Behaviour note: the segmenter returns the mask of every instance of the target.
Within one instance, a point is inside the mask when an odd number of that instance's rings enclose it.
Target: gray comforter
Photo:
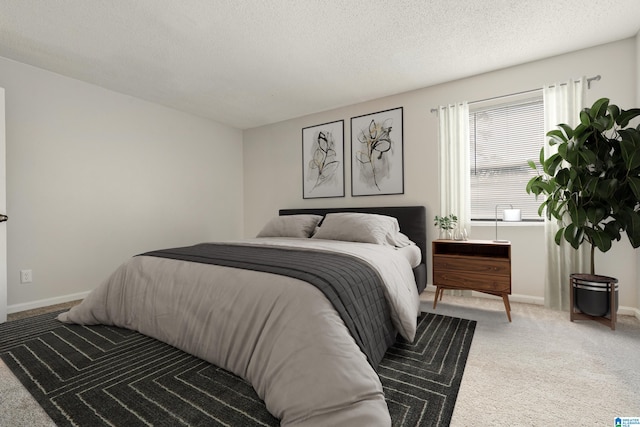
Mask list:
[[[327,298],[316,288],[293,278],[241,269],[138,255],[123,264],[79,305],[58,317],[63,322],[85,324],[107,324],[132,329],[166,342],[245,378],[265,402],[267,409],[285,425],[325,426],[329,425],[384,426],[391,424],[379,378],[360,350],[340,317]],[[374,266],[385,282],[385,295],[390,305],[393,324],[406,339],[414,340],[419,301],[411,267],[404,257],[392,248],[378,245],[303,239],[252,239],[241,243],[283,245],[344,252],[365,260]]]

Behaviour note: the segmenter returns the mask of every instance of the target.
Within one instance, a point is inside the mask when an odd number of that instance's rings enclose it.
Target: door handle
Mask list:
[[[0,222],[6,222],[8,220],[8,216],[3,214],[0,214]]]

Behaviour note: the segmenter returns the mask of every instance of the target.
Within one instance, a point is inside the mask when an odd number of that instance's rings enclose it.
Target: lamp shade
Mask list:
[[[521,221],[521,210],[519,209],[505,209],[503,212],[503,221],[513,222],[517,222]]]
[[[521,209],[514,209],[513,205],[509,204],[510,209],[504,209],[503,212],[502,222],[517,222],[521,221]],[[495,242],[508,242],[508,240],[498,240],[498,209],[501,205],[496,205],[495,212],[495,225],[496,235]]]

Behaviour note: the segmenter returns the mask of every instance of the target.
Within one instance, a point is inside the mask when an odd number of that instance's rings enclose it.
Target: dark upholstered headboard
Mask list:
[[[427,246],[426,223],[426,210],[424,206],[399,206],[397,207],[379,207],[335,208],[295,209],[281,209],[278,215],[307,214],[313,214],[324,215],[328,213],[345,212],[351,212],[368,213],[391,216],[397,218],[401,232],[408,236],[421,250],[422,258],[421,265],[414,269],[418,291],[422,292],[426,286],[426,268]]]

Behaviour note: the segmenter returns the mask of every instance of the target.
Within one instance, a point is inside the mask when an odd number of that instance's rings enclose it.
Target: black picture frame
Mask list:
[[[404,194],[404,164],[403,129],[403,106],[351,118],[351,192],[354,197],[360,196]]]
[[[339,197],[345,197],[344,171],[344,119],[302,128],[302,161],[303,199]]]

